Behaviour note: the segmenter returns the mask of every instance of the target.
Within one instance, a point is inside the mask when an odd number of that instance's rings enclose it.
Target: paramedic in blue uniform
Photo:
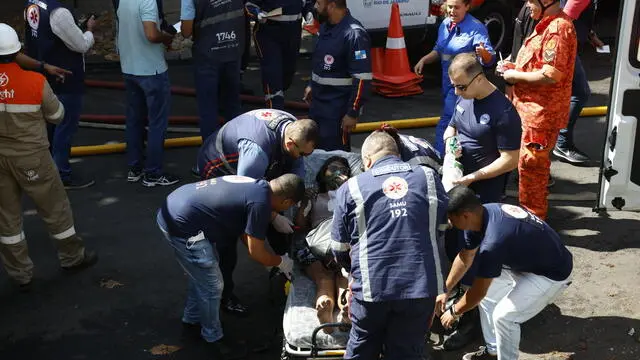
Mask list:
[[[241,114],[240,87],[241,60],[244,49],[245,32],[244,17],[244,0],[231,0],[224,2],[204,0],[181,0],[181,31],[185,38],[193,35],[193,45],[192,49],[194,65],[195,84],[200,126],[200,134],[204,140],[220,127],[219,114],[220,101],[224,110],[224,117],[227,121]]]
[[[292,83],[296,68],[296,61],[299,55],[302,28],[301,21],[306,1],[297,0],[252,0],[245,3],[247,14],[255,21],[254,34],[254,42],[257,55],[260,61],[262,80],[264,91],[266,107],[284,110],[284,93]],[[281,15],[266,14],[277,9],[282,9]]]
[[[436,128],[435,148],[444,156],[444,150],[443,135],[453,115],[457,97],[448,75],[449,64],[455,55],[466,52],[475,53],[485,68],[495,64],[495,53],[491,44],[485,25],[468,13],[471,5],[471,0],[446,0],[446,8],[448,17],[444,19],[439,28],[438,35],[434,49],[417,63],[415,67],[415,72],[420,75],[425,64],[430,64],[440,59],[442,68],[442,87],[443,107],[441,111],[441,117]]]
[[[350,151],[349,135],[356,126],[363,105],[369,97],[372,74],[370,54],[370,37],[360,22],[352,17],[346,6],[346,0],[317,0],[315,5],[321,25],[319,35],[312,58],[312,71],[310,85],[305,89],[304,100],[310,103],[309,117],[318,123],[320,130],[320,140],[317,147],[328,151],[335,150]]]
[[[444,142],[447,143],[456,135],[462,148],[462,162],[465,176],[453,183],[469,186],[477,195],[482,203],[499,202],[504,194],[508,173],[517,168],[521,137],[521,123],[519,115],[510,102],[485,76],[481,65],[474,54],[464,53],[455,56],[448,70],[451,81],[458,99],[454,114],[444,135]],[[477,321],[477,309],[463,318],[454,332],[442,343],[445,350],[453,350],[461,348],[474,339],[471,335],[476,333]],[[464,247],[466,233],[453,229],[446,233],[447,240],[445,246],[450,259],[454,260],[456,256]],[[467,287],[472,285],[478,263],[474,263],[460,283]]]
[[[317,140],[318,130],[316,124],[308,119],[297,120],[294,116],[283,111],[272,109],[260,109],[245,113],[226,123],[205,141],[199,152],[198,165],[203,180],[228,175],[240,175],[258,179],[263,178],[270,180],[286,173],[293,173],[304,179],[304,163],[302,157],[313,153]],[[239,315],[246,314],[247,309],[234,294],[233,271],[237,262],[237,250],[234,244],[219,243],[220,265],[226,286],[223,296],[223,310]],[[286,242],[277,232],[288,234],[293,233],[292,222],[280,214],[276,214],[272,222],[274,231],[270,231],[268,239],[276,252],[283,253],[287,249]]]
[[[362,158],[366,172],[350,179],[337,190],[334,210],[331,248],[338,264],[350,272],[349,280],[351,292],[349,308],[352,326],[344,359],[378,359],[384,346],[384,358],[391,360],[418,360],[423,358],[425,344],[424,337],[428,334],[436,297],[444,292],[444,252],[440,230],[446,222],[447,196],[435,171],[426,166],[413,166],[401,161],[395,140],[386,132],[376,131],[367,138],[362,147]]]
[[[409,163],[411,165],[422,165],[427,166],[433,169],[439,174],[441,174],[442,168],[442,160],[439,154],[431,144],[424,139],[408,135],[400,134],[397,129],[387,124],[382,124],[380,130],[385,132],[392,136],[396,142],[402,161]]]
[[[214,244],[225,243],[235,247],[240,236],[248,250],[250,257],[263,265],[278,267],[287,277],[291,276],[293,262],[286,254],[282,256],[275,255],[266,249],[264,241],[272,211],[284,211],[302,199],[304,192],[304,183],[302,179],[292,174],[286,174],[268,182],[242,176],[232,175],[184,185],[170,193],[157,215],[157,223],[164,236],[173,249],[177,260],[189,277],[188,295],[182,319],[185,327],[194,329],[201,328],[200,334],[212,347],[214,351],[222,352],[225,357],[235,356],[241,358],[244,354],[229,348],[229,343],[225,343],[219,315],[220,304],[224,283],[218,263],[216,251]]]
[[[56,0],[27,0],[25,10],[25,40],[26,54],[35,59],[70,71],[63,81],[59,81],[54,77],[48,75],[48,81],[58,98],[65,108],[65,116],[61,123],[56,125],[49,125],[48,129],[52,155],[57,167],[64,185],[68,189],[76,189],[85,188],[95,183],[94,179],[84,179],[77,174],[73,174],[69,161],[72,139],[77,131],[81,112],[84,93],[84,81],[85,73],[84,54],[91,49],[94,44],[93,31],[95,27],[95,18],[89,18],[86,24],[87,31],[82,31],[76,24],[76,20],[67,6]]]
[[[573,264],[572,255],[563,244],[559,235],[542,220],[518,206],[496,203],[482,204],[472,190],[462,185],[458,185],[449,191],[448,217],[455,228],[471,232],[473,236],[467,239],[464,249],[455,260],[446,282],[447,288],[451,289],[459,281],[474,259],[478,260],[477,274],[472,286],[459,301],[448,309],[443,309],[447,294],[440,295],[438,299],[438,310],[443,311],[441,322],[445,327],[449,327],[464,313],[479,305],[483,337],[486,344],[476,352],[466,354],[462,360],[496,359],[505,360],[517,360],[519,355],[520,324],[534,317],[556,298],[569,285]]]

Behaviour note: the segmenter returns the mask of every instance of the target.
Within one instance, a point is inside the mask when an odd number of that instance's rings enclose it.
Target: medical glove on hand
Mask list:
[[[281,261],[279,265],[278,266],[279,269],[289,281],[290,280],[292,279],[293,265],[293,260],[286,254],[282,256],[281,257]]]

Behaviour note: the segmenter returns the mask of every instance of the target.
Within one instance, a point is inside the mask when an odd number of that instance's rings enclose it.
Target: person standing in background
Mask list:
[[[484,67],[491,67],[495,62],[495,53],[491,44],[485,25],[468,13],[471,6],[471,0],[446,0],[446,9],[448,16],[441,24],[438,31],[438,35],[434,49],[428,54],[421,58],[415,66],[414,70],[418,75],[422,74],[424,65],[432,63],[440,59],[442,68],[442,91],[443,105],[440,119],[437,125],[434,146],[444,158],[444,148],[443,135],[453,115],[457,98],[448,73],[449,64],[455,55],[466,52],[475,53]]]
[[[48,124],[48,134],[52,155],[65,188],[70,189],[79,189],[88,187],[96,183],[93,179],[86,179],[73,172],[69,161],[70,153],[73,137],[77,131],[83,104],[85,70],[84,55],[94,44],[93,32],[96,25],[94,17],[89,18],[86,23],[87,31],[83,32],[77,25],[74,17],[69,9],[57,0],[27,0],[25,10],[25,35],[26,55],[42,62],[43,66],[48,63],[70,71],[63,82],[49,75],[48,80],[54,92],[65,107],[65,117],[58,125]]]
[[[127,179],[130,183],[142,180],[142,185],[148,187],[173,185],[179,181],[177,177],[163,172],[163,151],[171,99],[168,69],[164,56],[165,48],[173,40],[171,35],[161,31],[157,4],[155,0],[131,0],[120,2],[116,11],[118,22],[117,41],[121,67],[125,81],[127,105],[126,118],[126,127],[127,157],[129,169]],[[144,133],[148,117],[148,126],[146,160],[144,154]]]

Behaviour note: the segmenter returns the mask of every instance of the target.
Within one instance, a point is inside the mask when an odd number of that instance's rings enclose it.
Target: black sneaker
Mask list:
[[[128,182],[132,182],[133,183],[137,182],[142,178],[143,174],[142,169],[132,168],[128,171],[127,180]]]
[[[95,184],[95,181],[92,179],[83,179],[83,178],[76,175],[72,175],[72,176],[62,179],[63,184],[65,189],[69,190],[82,189],[89,187]]]
[[[496,360],[498,356],[489,354],[486,348],[487,347],[481,346],[478,351],[472,353],[468,353],[463,356],[461,360]]]
[[[98,262],[98,256],[96,252],[87,250],[85,249],[84,257],[83,261],[78,264],[72,266],[66,267],[61,267],[66,271],[72,272],[79,271],[85,269],[94,265]]]
[[[562,148],[555,146],[553,150],[553,154],[558,157],[566,161],[573,164],[584,164],[589,162],[590,160],[588,156],[579,150],[574,146],[567,148]]]
[[[227,360],[242,359],[246,357],[247,353],[247,349],[246,345],[235,343],[230,341],[223,337],[223,338],[219,340],[212,343],[208,343],[206,345],[214,359],[222,359]]]
[[[242,316],[246,316],[248,313],[248,307],[242,304],[239,300],[234,294],[226,298],[222,298],[221,303],[221,309],[226,312],[235,315]]]
[[[194,165],[191,169],[191,174],[195,177],[199,179],[201,179],[200,171],[199,170],[197,165]]]
[[[180,181],[178,177],[166,173],[158,176],[153,176],[144,174],[142,180],[142,185],[146,187],[164,186],[168,186],[176,184]]]

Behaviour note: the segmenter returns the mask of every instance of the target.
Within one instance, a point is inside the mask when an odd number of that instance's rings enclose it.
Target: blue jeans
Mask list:
[[[219,314],[221,299],[224,283],[218,263],[217,253],[215,248],[207,238],[198,241],[193,238],[187,239],[170,235],[166,230],[160,210],[157,215],[158,226],[173,249],[177,260],[187,274],[189,279],[187,298],[182,319],[185,323],[201,325],[201,336],[208,342],[215,342],[223,337],[223,332]]]
[[[162,167],[164,144],[170,109],[171,94],[168,70],[163,73],[149,76],[139,76],[124,74],[127,101],[125,138],[127,143],[127,159],[129,168],[143,169],[146,174],[153,176],[158,176],[162,174]],[[144,156],[144,131],[148,121],[146,162]]]
[[[71,169],[69,161],[71,145],[73,136],[77,131],[81,113],[83,100],[83,93],[71,93],[69,94],[57,94],[58,98],[63,105],[65,110],[64,118],[58,125],[48,124],[47,128],[49,141],[51,145],[51,153],[63,181],[68,180],[71,176]]]
[[[436,126],[435,139],[434,143],[434,147],[444,158],[445,150],[445,145],[443,140],[443,136],[453,116],[455,110],[456,102],[458,97],[455,93],[455,89],[451,85],[447,84],[442,86],[446,86],[446,92],[443,91],[443,107],[441,111],[441,116]]]
[[[240,59],[226,62],[217,62],[196,55],[194,59],[195,81],[198,111],[200,119],[200,131],[203,141],[205,140],[222,125],[219,119],[219,104],[220,99],[224,105],[224,115],[225,121],[229,121],[237,116],[241,114],[240,87],[240,69],[241,63]]]
[[[573,132],[578,118],[590,95],[590,90],[588,80],[584,69],[581,62],[580,58],[576,56],[572,86],[572,94],[570,102],[569,118],[567,128],[560,130],[556,145],[559,148],[567,149],[574,146],[573,137]]]

